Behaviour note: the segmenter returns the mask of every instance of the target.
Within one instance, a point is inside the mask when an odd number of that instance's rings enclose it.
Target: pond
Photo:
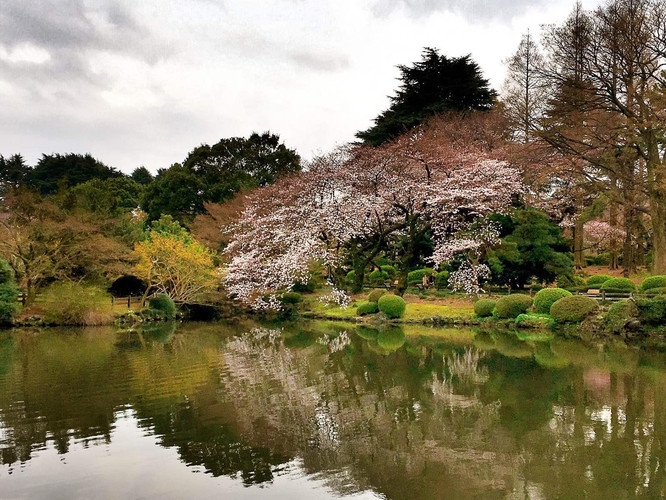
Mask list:
[[[466,329],[390,328],[381,331],[337,323],[314,322],[266,325],[242,322],[234,324],[162,324],[125,332],[112,328],[1,331],[0,336],[0,497],[5,498],[336,498],[659,498],[666,493],[666,354],[618,345],[595,346],[572,340]]]

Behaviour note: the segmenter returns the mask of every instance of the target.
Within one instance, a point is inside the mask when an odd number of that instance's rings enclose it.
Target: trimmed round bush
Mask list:
[[[493,311],[496,305],[496,301],[491,299],[478,299],[474,304],[474,311],[477,316],[482,317],[487,317],[492,316]]]
[[[662,275],[658,275],[656,276],[651,276],[647,278],[641,283],[640,288],[641,291],[644,291],[657,288],[666,288],[666,276]]]
[[[642,322],[653,325],[663,325],[666,320],[666,295],[658,295],[650,299],[637,299],[635,302],[639,312],[638,316],[641,321]]]
[[[302,302],[303,299],[301,294],[298,293],[293,291],[288,292],[284,293],[280,299],[283,304],[296,304]]]
[[[351,271],[347,273],[346,277],[347,281],[351,283],[355,282],[356,276],[356,275],[355,271]]]
[[[389,276],[387,272],[377,269],[373,271],[372,271],[369,276],[370,281],[374,283],[378,283],[383,282],[389,279]]]
[[[368,297],[368,301],[373,303],[377,303],[379,301],[380,297],[386,294],[386,290],[380,289],[374,289],[369,293]]]
[[[437,274],[435,270],[431,268],[423,268],[412,271],[408,273],[408,284],[420,284],[422,281],[424,275],[429,275]]]
[[[313,293],[316,289],[316,281],[311,277],[308,281],[304,283],[300,282],[296,282],[293,287],[292,291],[300,293]]]
[[[397,270],[394,266],[390,265],[384,265],[380,267],[382,271],[388,274],[389,277],[392,278],[397,274]]]
[[[377,313],[379,309],[377,302],[365,302],[358,305],[356,313],[359,317],[360,316]]]
[[[591,288],[597,288],[601,286],[603,283],[613,278],[609,275],[603,274],[598,274],[600,275],[596,275],[590,276],[587,280],[587,285]]]
[[[588,285],[585,279],[580,276],[575,275],[571,276],[564,275],[560,275],[557,279],[557,285],[559,288],[574,289],[587,289]]]
[[[498,318],[503,319],[514,319],[519,315],[527,312],[527,310],[532,304],[532,299],[530,296],[521,294],[515,294],[502,297],[497,301],[495,308],[495,313]]]
[[[160,294],[149,299],[149,308],[158,311],[164,315],[164,317],[171,319],[175,318],[176,314],[176,306],[174,302],[168,295],[164,294]]]
[[[447,289],[448,285],[449,271],[442,271],[436,274],[435,283],[435,287],[439,290]]]
[[[660,287],[656,288],[651,288],[643,292],[647,295],[651,296],[662,295],[666,295],[666,287]]]
[[[603,317],[606,328],[615,333],[620,332],[627,323],[638,316],[638,309],[636,303],[633,301],[618,301],[611,304]]]
[[[560,288],[545,288],[536,293],[534,300],[534,309],[536,313],[548,314],[553,303],[561,298],[571,296],[571,292]]]
[[[573,295],[569,297],[564,297],[556,301],[551,307],[550,314],[557,323],[581,322],[591,313],[598,309],[599,305],[595,299],[584,296]]]
[[[599,289],[603,291],[614,292],[631,292],[636,291],[636,286],[633,281],[627,278],[611,278],[603,283]]]
[[[381,296],[378,302],[378,307],[380,311],[384,313],[387,317],[392,318],[400,318],[404,313],[406,308],[406,304],[403,298],[395,295],[387,295],[389,294]]]

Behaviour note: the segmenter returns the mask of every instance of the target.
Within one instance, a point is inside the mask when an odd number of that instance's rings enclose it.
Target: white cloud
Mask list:
[[[109,164],[128,171],[142,164],[153,170],[181,160],[198,144],[269,129],[306,157],[352,139],[355,132],[369,126],[372,118],[385,108],[396,84],[396,65],[417,61],[424,46],[438,47],[443,54],[454,56],[470,53],[498,89],[505,73],[502,61],[513,53],[525,29],[564,18],[574,3],[526,0],[519,4],[508,0],[481,2],[414,0],[359,2],[355,0],[141,0],[69,0],[34,2],[3,0],[0,22],[0,154],[22,152],[31,163],[43,152],[89,152]]]

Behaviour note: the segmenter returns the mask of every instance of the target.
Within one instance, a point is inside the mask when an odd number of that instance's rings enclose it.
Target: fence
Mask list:
[[[142,308],[144,305],[142,298],[142,296],[133,296],[132,295],[125,297],[115,297],[111,296],[111,300],[112,306],[118,306],[125,307],[131,309],[133,305]]]

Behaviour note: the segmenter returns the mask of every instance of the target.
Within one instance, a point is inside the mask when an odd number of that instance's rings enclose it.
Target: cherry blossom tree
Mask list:
[[[438,266],[461,252],[478,252],[483,246],[496,240],[497,234],[485,220],[485,216],[508,207],[514,194],[522,190],[519,172],[474,143],[452,139],[443,125],[436,123],[417,129],[381,147],[345,146],[313,160],[307,169],[248,195],[242,216],[233,229],[233,238],[226,250],[229,263],[224,281],[228,291],[239,299],[258,308],[276,307],[279,303],[277,296],[298,282],[308,280],[312,262],[317,261],[328,267],[332,283],[337,290],[346,261],[353,261],[358,281],[369,262],[384,249],[396,256],[399,273],[398,294],[406,290],[408,270],[417,250],[415,244],[426,232],[435,244],[431,264]],[[484,272],[466,274],[473,277]]]

